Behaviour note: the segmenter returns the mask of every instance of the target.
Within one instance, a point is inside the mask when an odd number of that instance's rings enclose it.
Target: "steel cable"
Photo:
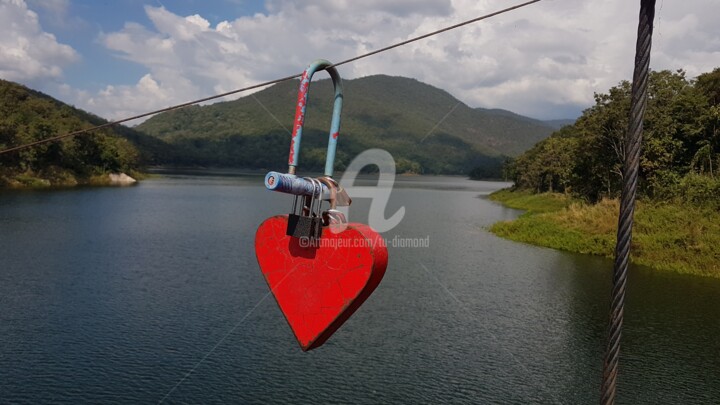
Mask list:
[[[87,133],[137,119],[161,113],[179,109],[200,103],[236,94],[242,92],[290,80],[301,77],[302,73],[296,74],[254,85],[207,97],[164,108],[157,110],[113,121],[100,125],[52,137],[5,149],[0,151],[0,155],[25,149],[35,146]],[[429,37],[470,24],[530,5],[542,1],[540,0],[532,0],[475,18],[425,34],[376,50],[347,59],[329,66],[322,70],[332,67],[338,66],[349,63],[380,53]]]
[[[603,380],[601,388],[601,405],[615,404],[621,338],[622,332],[628,265],[631,246],[633,222],[643,131],[643,121],[647,104],[650,55],[656,0],[641,0],[632,89],[630,118],[625,140],[626,152],[623,170],[623,185],[618,223],[617,240],[614,263],[609,330],[603,370]]]

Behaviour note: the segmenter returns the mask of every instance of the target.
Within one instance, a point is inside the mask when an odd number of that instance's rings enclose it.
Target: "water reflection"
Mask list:
[[[83,189],[55,192],[4,192],[0,194],[0,304],[0,359],[0,391],[7,402],[157,402],[214,347],[211,355],[174,391],[170,399],[179,402],[253,402],[434,403],[438,402],[499,403],[588,403],[597,402],[609,304],[611,262],[607,259],[570,254],[499,239],[485,230],[491,223],[520,215],[487,200],[484,196],[499,185],[450,177],[399,178],[386,212],[406,206],[406,218],[384,237],[430,238],[430,248],[391,247],[386,277],[371,298],[323,348],[302,354],[275,303],[270,299],[253,254],[254,229],[267,217],[288,211],[293,197],[263,191],[262,176],[180,175],[155,178],[125,189]],[[630,274],[619,398],[628,403],[708,403],[720,399],[720,364],[719,281],[664,274],[633,266]],[[366,222],[370,200],[356,199],[350,220]]]

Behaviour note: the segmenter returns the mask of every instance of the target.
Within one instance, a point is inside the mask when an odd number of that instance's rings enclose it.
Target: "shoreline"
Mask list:
[[[123,173],[107,173],[85,177],[79,177],[67,171],[55,168],[47,172],[40,173],[30,172],[0,175],[0,190],[61,190],[79,187],[105,187],[128,186],[133,184],[115,184],[110,180],[109,175]],[[134,185],[144,180],[165,175],[223,176],[228,177],[263,177],[269,169],[221,167],[179,166],[160,165],[143,167],[142,171],[132,170],[126,173],[137,181]],[[463,174],[416,174],[398,173],[395,178],[411,181],[415,179],[444,178],[452,178],[463,179],[475,182],[509,183],[501,179],[475,179]],[[357,175],[357,180],[377,180],[379,173],[364,173]],[[322,172],[307,172],[307,176],[322,176]],[[343,176],[345,172],[337,171],[334,177],[339,178]]]
[[[88,177],[79,177],[67,171],[55,171],[49,175],[30,172],[12,175],[6,175],[0,176],[0,190],[41,190],[46,189],[50,190],[55,189],[59,190],[80,187],[125,187],[135,185],[140,181],[149,178],[153,174],[132,170],[127,173],[123,172],[109,172],[97,175],[93,175]]]
[[[552,193],[534,194],[524,191],[511,191],[504,189],[491,194],[488,198],[509,208],[526,210],[522,215],[514,220],[496,222],[488,230],[497,236],[514,241],[576,253],[596,255],[612,258],[614,253],[619,205],[618,200],[603,200],[595,204],[586,203],[564,194]],[[720,278],[720,213],[711,209],[678,202],[655,202],[639,201],[636,208],[631,257],[631,263],[647,266],[655,270],[716,278]]]

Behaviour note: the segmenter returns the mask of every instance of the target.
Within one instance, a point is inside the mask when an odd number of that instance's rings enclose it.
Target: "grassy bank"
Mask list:
[[[617,218],[620,203],[616,200],[604,200],[596,204],[587,204],[562,194],[532,194],[527,192],[502,190],[491,195],[490,199],[512,208],[528,210],[516,220],[496,223],[490,229],[494,234],[512,240],[574,252],[612,257],[616,240]],[[681,203],[638,202],[636,210],[631,258],[633,262],[661,270],[720,278],[720,213],[714,210]]]
[[[41,188],[61,188],[79,186],[113,186],[108,173],[97,174],[84,176],[79,176],[71,171],[56,167],[51,167],[39,173],[30,170],[20,173],[5,173],[0,171],[0,188],[26,189]],[[142,172],[131,170],[127,174],[135,179],[139,181],[147,178],[150,176]]]

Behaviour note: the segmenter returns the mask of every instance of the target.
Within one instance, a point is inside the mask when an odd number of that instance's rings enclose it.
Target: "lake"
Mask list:
[[[388,217],[403,205],[406,213],[400,225],[383,235],[387,238],[429,238],[429,248],[389,247],[389,263],[383,282],[355,315],[322,347],[303,354],[272,297],[254,259],[254,231],[266,217],[289,211],[293,197],[265,191],[261,175],[161,175],[134,187],[0,192],[0,402],[7,403],[256,403],[598,403],[613,265],[609,259],[572,254],[503,240],[486,231],[490,224],[522,214],[487,200],[487,194],[508,184],[471,181],[455,177],[399,177],[385,213]],[[619,381],[618,403],[719,403],[720,394],[720,280],[654,272],[634,266],[630,272]],[[367,222],[370,200],[355,199],[350,215],[351,221]]]

